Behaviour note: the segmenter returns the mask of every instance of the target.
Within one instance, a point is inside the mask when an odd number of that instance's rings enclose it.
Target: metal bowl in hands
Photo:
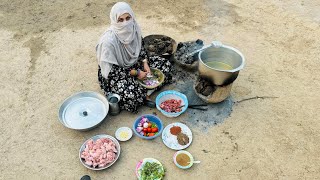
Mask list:
[[[148,89],[153,89],[159,86],[164,82],[165,76],[159,69],[154,68],[150,68],[151,72],[151,75],[148,75],[146,79],[142,80],[140,80],[138,79],[139,84],[140,84],[144,87]]]
[[[69,97],[64,101],[60,107],[59,112],[59,120],[65,127],[76,130],[84,131],[92,129],[99,125],[105,120],[109,110],[109,104],[106,98],[102,95],[98,93],[89,91],[83,91],[85,92],[80,92],[73,95]]]
[[[119,142],[113,137],[109,135],[101,134],[102,135],[97,135],[92,137],[84,142],[80,148],[79,153],[79,158],[81,163],[87,168],[93,170],[102,170],[107,168],[114,164],[118,159],[120,155],[120,151],[121,151]],[[84,160],[81,156],[82,152],[85,150],[87,142],[90,140],[93,140],[95,143],[98,139],[102,139],[100,138],[105,138],[111,140],[115,145],[117,152],[116,154],[115,152],[115,157],[113,161],[112,162],[107,164],[106,166],[102,167],[95,167],[87,165]]]

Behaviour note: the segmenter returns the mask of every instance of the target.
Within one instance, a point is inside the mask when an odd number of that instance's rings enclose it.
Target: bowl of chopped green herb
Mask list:
[[[143,158],[145,159],[141,160],[137,163],[136,170],[136,175],[139,180],[160,180],[164,178],[165,172],[163,165],[157,160],[153,158]]]

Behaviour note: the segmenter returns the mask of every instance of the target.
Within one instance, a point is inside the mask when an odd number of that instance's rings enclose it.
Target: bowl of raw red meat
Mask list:
[[[172,90],[168,90],[168,91],[161,92],[156,98],[156,106],[159,111],[164,115],[168,117],[177,117],[186,111],[186,110],[188,106],[188,100],[187,98],[184,94],[177,91]]]
[[[103,135],[97,135],[92,137],[84,142],[81,147],[79,151],[79,155],[80,161],[86,168],[93,170],[102,170],[107,168],[114,164],[116,162],[120,155],[120,145],[118,141],[113,137],[109,135],[101,134]]]

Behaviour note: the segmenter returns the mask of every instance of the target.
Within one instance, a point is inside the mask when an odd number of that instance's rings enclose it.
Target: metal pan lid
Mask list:
[[[95,92],[86,91],[84,92],[76,93],[75,95],[71,96],[64,101],[59,110],[59,118],[61,123],[65,126],[72,129],[81,130],[87,130],[92,128],[100,124],[104,120],[108,113],[109,109],[109,104],[107,100],[104,96],[100,94]]]

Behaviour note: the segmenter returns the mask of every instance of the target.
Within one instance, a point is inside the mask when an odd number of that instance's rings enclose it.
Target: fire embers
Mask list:
[[[232,83],[227,85],[221,86],[216,85],[212,83],[212,82],[200,77],[198,77],[193,87],[195,91],[195,92],[198,96],[200,98],[204,101],[208,103],[218,103],[224,101],[230,94],[232,86]]]
[[[191,64],[198,60],[199,59],[194,56],[188,56],[188,55],[196,50],[201,49],[204,45],[202,40],[199,39],[195,41],[181,42],[178,44],[176,53],[174,54],[174,58],[179,62],[183,64]],[[198,53],[194,54],[197,55],[197,54]]]
[[[198,82],[195,87],[195,89],[197,92],[198,93],[199,93],[205,96],[209,96],[211,94],[215,91],[215,86],[210,82],[202,78],[200,78],[199,77]]]

